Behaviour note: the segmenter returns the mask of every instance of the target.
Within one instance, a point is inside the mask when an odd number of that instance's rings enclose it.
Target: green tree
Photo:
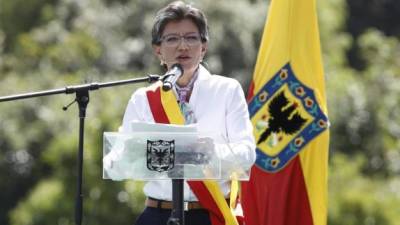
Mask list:
[[[344,0],[318,1],[318,8],[321,39],[326,78],[331,127],[329,209],[329,224],[381,224],[396,225],[400,198],[397,192],[400,188],[400,116],[399,38],[381,25],[367,25],[354,36],[354,28],[348,25],[358,12]],[[59,0],[26,1],[2,0],[0,6],[0,95],[55,88],[92,81],[106,81],[136,77],[149,73],[163,73],[153,54],[150,39],[150,30],[155,12],[169,1],[149,0],[83,0],[79,1]],[[6,182],[0,182],[0,224],[20,225],[73,224],[74,203],[76,191],[78,122],[76,106],[63,113],[62,106],[72,101],[75,97],[60,95],[0,104],[0,178]],[[117,130],[130,95],[139,85],[92,91],[86,122],[84,164],[84,224],[131,224],[143,207],[142,182],[117,182],[102,179],[102,132]],[[209,20],[211,37],[210,47],[205,60],[213,72],[235,77],[240,80],[245,88],[251,78],[269,2],[260,0],[244,0],[221,1],[203,0],[193,3],[205,11]],[[356,45],[358,49],[359,57],[364,63],[362,70],[349,61],[348,55]]]

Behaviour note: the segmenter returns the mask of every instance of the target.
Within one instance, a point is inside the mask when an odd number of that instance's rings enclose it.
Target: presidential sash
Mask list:
[[[202,206],[208,210],[209,212],[212,225],[237,225],[239,224],[233,212],[229,206],[217,182],[210,180],[204,181],[187,181],[188,184],[193,192],[199,200]],[[181,112],[175,96],[171,91],[163,91],[159,82],[149,87],[146,93],[149,104],[155,123],[172,124],[176,124],[181,125],[185,124],[184,117]],[[237,187],[236,190],[231,191],[231,201],[235,198],[233,195],[237,193]],[[230,205],[233,205],[232,201]]]

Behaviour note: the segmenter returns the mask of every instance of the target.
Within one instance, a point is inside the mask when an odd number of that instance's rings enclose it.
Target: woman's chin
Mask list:
[[[193,72],[198,68],[199,64],[195,64],[191,62],[189,63],[182,62],[178,62],[182,67],[184,70],[185,71],[189,72]]]

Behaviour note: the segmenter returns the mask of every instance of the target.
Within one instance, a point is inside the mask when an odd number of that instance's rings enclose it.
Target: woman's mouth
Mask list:
[[[177,59],[179,61],[185,61],[190,59],[190,57],[186,55],[180,55],[182,56],[178,56]]]

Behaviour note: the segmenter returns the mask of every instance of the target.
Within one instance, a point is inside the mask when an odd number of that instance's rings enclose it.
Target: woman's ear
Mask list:
[[[161,53],[161,47],[158,45],[152,45],[153,49],[153,52],[157,57],[160,61],[161,66],[162,65],[165,64],[164,58],[163,57]]]
[[[161,55],[161,47],[158,45],[152,45],[153,49],[153,53],[160,59]]]
[[[202,43],[201,53],[202,59],[204,57],[207,51],[208,47],[208,43],[206,42],[204,43]]]

